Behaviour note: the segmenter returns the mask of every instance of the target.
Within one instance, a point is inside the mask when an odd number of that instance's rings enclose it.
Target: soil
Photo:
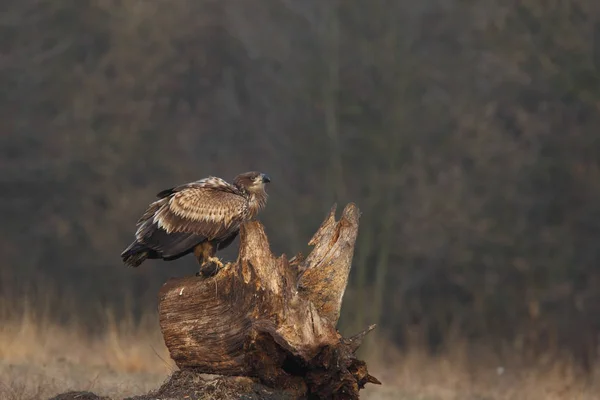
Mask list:
[[[244,377],[219,377],[207,379],[192,371],[176,371],[167,382],[157,390],[144,395],[125,398],[125,400],[231,400],[296,400],[295,396],[285,392],[272,389]],[[58,395],[48,400],[112,400],[107,397],[101,397],[89,392],[69,392]]]

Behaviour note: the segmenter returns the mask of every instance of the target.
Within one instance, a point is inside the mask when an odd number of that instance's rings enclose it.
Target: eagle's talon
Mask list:
[[[207,262],[209,262],[217,266],[219,270],[224,268],[224,265],[220,259],[216,257],[208,257],[207,260]]]
[[[202,263],[201,262],[200,271],[195,275],[198,276],[207,277],[211,277],[217,274],[220,270],[224,268],[224,265],[220,259],[216,257],[210,256],[212,257],[206,257]]]

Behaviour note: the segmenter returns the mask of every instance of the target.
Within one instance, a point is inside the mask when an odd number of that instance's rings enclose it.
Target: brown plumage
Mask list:
[[[147,259],[174,260],[193,252],[201,265],[201,272],[206,272],[206,266],[210,264],[222,267],[220,260],[214,257],[216,252],[228,246],[238,235],[240,225],[245,221],[254,218],[260,210],[266,206],[267,196],[264,185],[271,180],[266,174],[253,171],[237,175],[231,184],[218,177],[210,177],[165,190],[157,194],[159,200],[152,202],[137,223],[136,239],[121,255],[124,263],[135,268]]]

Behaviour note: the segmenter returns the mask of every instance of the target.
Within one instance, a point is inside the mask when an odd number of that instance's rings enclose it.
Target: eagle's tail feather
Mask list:
[[[136,241],[134,241],[130,246],[121,253],[121,257],[124,263],[129,266],[133,267],[137,267],[143,263],[150,255],[151,250],[144,245]]]

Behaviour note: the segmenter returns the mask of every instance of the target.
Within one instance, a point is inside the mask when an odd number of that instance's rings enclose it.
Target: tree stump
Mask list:
[[[315,247],[305,260],[300,254],[289,261],[284,254],[278,258],[272,254],[264,228],[258,220],[245,223],[240,230],[240,249],[237,261],[228,264],[213,277],[194,277],[172,278],[165,283],[159,292],[159,317],[161,330],[170,355],[180,369],[207,374],[250,377],[260,384],[289,393],[295,398],[336,399],[357,399],[359,391],[367,383],[381,383],[368,373],[366,364],[354,355],[363,338],[374,326],[351,338],[344,339],[336,329],[343,296],[348,280],[358,230],[359,210],[353,203],[345,207],[339,222],[335,220],[335,205],[309,243]]]

